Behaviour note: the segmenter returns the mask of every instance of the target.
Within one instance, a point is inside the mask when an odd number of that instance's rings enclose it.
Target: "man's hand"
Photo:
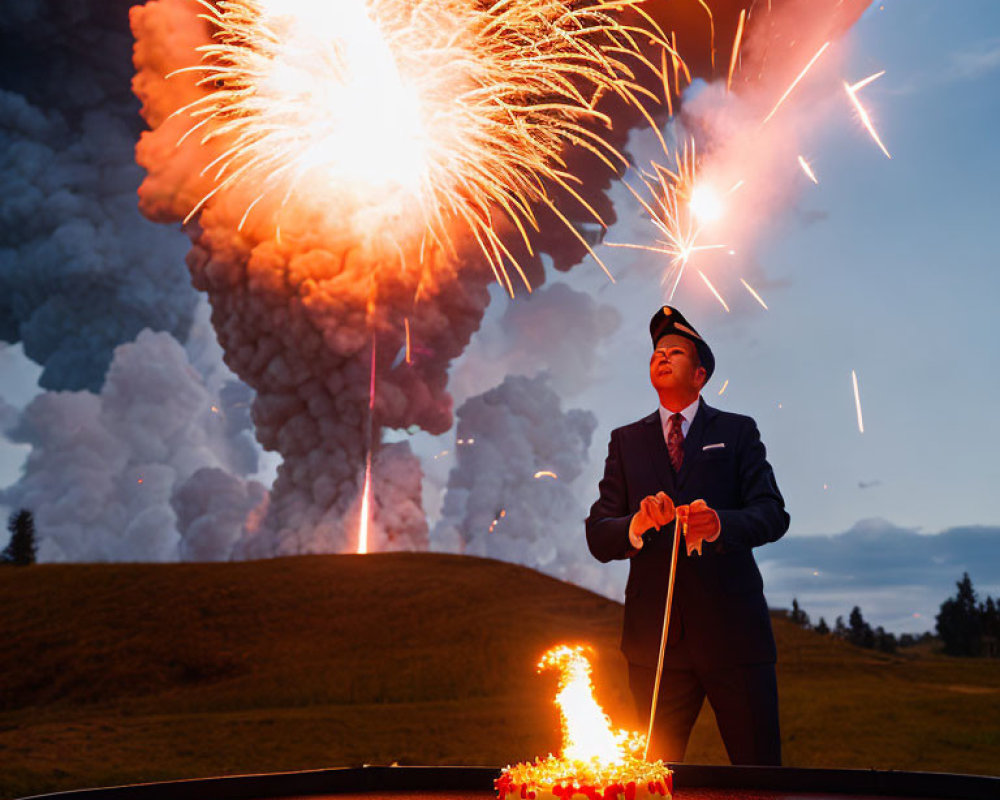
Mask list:
[[[639,510],[632,517],[629,528],[629,539],[633,549],[640,550],[643,546],[642,534],[647,530],[654,527],[659,529],[667,525],[674,520],[675,512],[673,501],[665,492],[661,491],[654,495],[647,496],[641,501]]]
[[[699,499],[688,505],[684,505],[676,507],[676,514],[679,526],[684,534],[688,556],[695,552],[702,556],[703,541],[713,542],[718,539],[721,531],[721,524],[717,513],[706,504],[704,500]]]

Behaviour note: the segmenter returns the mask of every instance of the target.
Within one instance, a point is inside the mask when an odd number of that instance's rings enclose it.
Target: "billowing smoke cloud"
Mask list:
[[[25,354],[44,367],[39,383],[45,388],[100,390],[115,346],[132,340],[143,328],[167,331],[180,339],[186,335],[197,298],[180,262],[185,242],[175,231],[144,221],[135,206],[135,191],[142,176],[132,156],[140,122],[129,85],[127,2],[81,3],[11,0],[0,11],[4,47],[0,57],[0,324],[0,341],[22,342]]]
[[[532,377],[508,376],[501,385],[466,401],[457,412],[457,463],[451,472],[441,517],[431,537],[435,548],[512,561],[591,588],[607,590],[613,573],[599,570],[583,542],[583,521],[587,506],[573,490],[585,464],[596,420],[592,412],[576,409],[564,412],[558,395],[549,387],[547,375]]]
[[[32,447],[21,481],[0,494],[0,502],[12,508],[26,507],[33,511],[39,536],[39,560],[48,561],[176,560],[179,556],[208,560],[229,558],[243,534],[244,521],[266,497],[264,486],[241,478],[257,471],[257,451],[245,423],[250,391],[235,383],[226,384],[218,394],[209,390],[202,375],[193,368],[186,352],[168,333],[142,331],[134,342],[117,348],[100,395],[85,391],[42,393],[29,404],[7,436]]]
[[[458,398],[470,397],[496,385],[499,376],[507,373],[534,374],[547,372],[551,388],[563,397],[573,395],[600,378],[601,363],[600,346],[621,324],[621,314],[617,309],[561,282],[555,282],[505,305],[500,321],[478,335],[452,371],[449,389]]]

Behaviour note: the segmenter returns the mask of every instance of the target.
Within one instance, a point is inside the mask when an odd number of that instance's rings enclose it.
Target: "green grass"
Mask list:
[[[553,676],[534,674],[541,652],[560,641],[592,644],[598,697],[617,725],[644,728],[631,709],[624,661],[617,650],[621,605],[523,568],[495,561],[434,554],[385,555],[304,557],[228,564],[58,565],[0,569],[0,797],[13,797],[63,789],[173,778],[379,763],[499,765],[547,753],[560,747]],[[784,758],[793,766],[913,769],[1000,774],[1000,662],[922,655],[883,656],[835,642],[776,619]],[[728,763],[707,707],[694,732],[687,760],[702,763]]]

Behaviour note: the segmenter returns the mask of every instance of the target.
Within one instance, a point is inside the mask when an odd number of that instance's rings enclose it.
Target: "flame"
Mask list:
[[[502,800],[510,793],[531,798],[536,791],[561,795],[560,787],[570,787],[567,797],[578,791],[588,797],[627,797],[637,786],[649,786],[651,791],[669,798],[672,791],[672,774],[662,761],[648,762],[644,760],[645,738],[642,734],[612,729],[610,720],[594,697],[590,662],[584,654],[591,649],[583,646],[558,645],[545,653],[538,664],[538,670],[553,668],[560,671],[556,699],[562,721],[563,747],[560,756],[553,755],[506,767],[497,783],[498,794]]]
[[[644,747],[644,737],[636,733],[612,729],[610,720],[596,700],[591,679],[591,664],[584,654],[589,649],[582,646],[559,645],[546,652],[538,664],[538,669],[554,668],[559,671],[558,691],[554,700],[559,707],[562,722],[563,746],[561,755],[564,760],[591,763],[600,766],[620,765],[639,748]]]
[[[652,122],[639,97],[650,93],[638,84],[635,68],[656,70],[639,49],[640,38],[671,49],[658,31],[624,24],[620,17],[628,11],[653,25],[635,1],[591,0],[569,4],[556,0],[511,0],[482,4],[451,0],[196,0],[212,35],[209,43],[197,48],[201,61],[172,73],[193,73],[202,96],[174,112],[191,120],[178,145],[193,136],[212,153],[203,172],[212,186],[186,215],[190,220],[218,193],[236,192],[245,209],[239,228],[259,206],[280,233],[281,213],[293,198],[313,208],[345,201],[351,204],[351,222],[363,235],[379,228],[449,244],[452,221],[473,235],[500,283],[513,293],[508,263],[528,282],[495,228],[498,218],[510,220],[531,252],[529,231],[539,229],[531,204],[547,206],[603,268],[599,258],[550,196],[548,184],[568,194],[600,225],[604,221],[580,195],[561,155],[567,144],[589,150],[612,170],[628,162],[591,124],[611,127],[611,119],[595,107],[601,95],[612,95],[637,108]]]

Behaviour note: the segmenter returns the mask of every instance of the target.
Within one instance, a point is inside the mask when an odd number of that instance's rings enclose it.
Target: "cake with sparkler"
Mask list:
[[[545,652],[538,669],[557,668],[560,674],[556,703],[559,707],[563,731],[563,753],[505,767],[495,784],[498,800],[569,800],[578,794],[592,800],[641,800],[652,797],[672,797],[673,773],[662,761],[650,763],[644,759],[645,737],[637,733],[612,729],[609,719],[595,699],[590,678],[591,666],[584,654],[585,648],[562,645]]]

